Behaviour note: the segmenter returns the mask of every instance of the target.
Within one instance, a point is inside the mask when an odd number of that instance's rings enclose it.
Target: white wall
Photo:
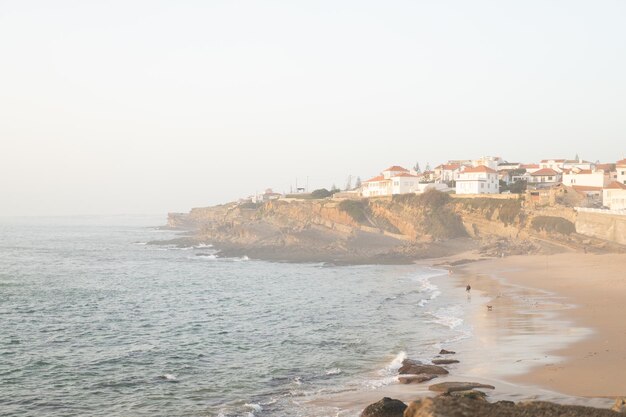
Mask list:
[[[499,194],[499,183],[497,173],[461,173],[456,183],[456,194]]]
[[[626,210],[626,190],[622,189],[603,189],[603,204],[608,207],[612,210]]]
[[[597,171],[589,174],[574,174],[576,173],[563,174],[563,184],[568,186],[576,185],[581,186],[604,187],[608,185],[609,175],[605,176],[604,171]]]

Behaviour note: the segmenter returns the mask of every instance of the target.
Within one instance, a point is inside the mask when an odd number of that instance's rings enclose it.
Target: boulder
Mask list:
[[[620,413],[626,413],[626,399],[623,397],[619,398],[617,398],[612,409],[612,410],[617,412]]]
[[[465,391],[472,390],[476,388],[482,388],[495,389],[495,387],[490,385],[480,383],[472,382],[443,382],[445,383],[440,383],[429,386],[429,390],[445,394],[449,394],[456,391]]]
[[[418,361],[406,359],[402,362],[402,366],[399,368],[398,373],[402,375],[410,374],[415,375],[423,374],[427,374],[444,375],[449,373],[445,368],[435,365],[425,365]]]
[[[437,375],[431,374],[418,374],[420,375],[408,376],[403,376],[399,377],[399,382],[403,384],[421,383],[427,381],[431,380],[437,377]]]
[[[616,413],[612,410],[578,406],[563,405],[546,402],[533,402],[514,404],[508,401],[501,401],[494,403],[465,397],[443,396],[433,397],[410,403],[404,413],[403,417],[615,417]]]
[[[361,414],[360,417],[402,417],[405,409],[407,408],[407,405],[400,400],[392,399],[388,397],[384,397],[383,399],[366,407]]]
[[[432,363],[436,365],[442,365],[459,363],[460,362],[459,360],[449,359],[435,359],[431,361],[433,362]]]
[[[449,351],[445,349],[441,349],[439,353],[441,355],[445,355],[454,354],[457,352],[451,351]]]

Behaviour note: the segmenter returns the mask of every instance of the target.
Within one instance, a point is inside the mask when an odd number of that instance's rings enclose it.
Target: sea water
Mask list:
[[[101,217],[0,219],[0,415],[7,416],[282,416],[311,416],[336,415],[338,411],[321,408],[315,400],[336,393],[365,390],[393,383],[403,357],[429,360],[441,349],[471,336],[472,329],[465,319],[464,298],[444,270],[415,266],[331,266],[323,264],[274,263],[240,258],[220,258],[210,243],[191,247],[150,245],[146,242],[175,237],[175,233],[156,228],[165,221],[160,217]]]

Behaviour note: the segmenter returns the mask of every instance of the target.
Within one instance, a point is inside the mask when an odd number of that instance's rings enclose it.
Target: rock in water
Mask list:
[[[470,382],[445,382],[429,386],[429,390],[445,394],[449,394],[455,391],[465,391],[472,390],[476,388],[482,388],[495,389],[495,387],[490,385],[480,383]]]
[[[613,407],[612,406],[612,410],[617,412],[620,413],[626,413],[626,399],[623,397],[619,398],[617,398]]]
[[[578,406],[563,405],[545,402],[532,402],[516,404],[505,402],[490,403],[486,401],[467,398],[462,398],[451,396],[440,396],[433,398],[429,398],[410,403],[406,409],[403,417],[615,417],[616,413],[612,410]]]
[[[448,372],[445,368],[435,365],[425,365],[418,361],[407,359],[402,362],[402,366],[399,368],[398,373],[402,375],[411,374],[417,375],[420,374],[430,374],[441,375],[448,374]]]
[[[427,381],[431,380],[437,377],[437,375],[431,374],[418,374],[420,375],[410,376],[405,376],[399,377],[399,382],[403,384],[421,383]]]
[[[439,353],[441,355],[445,355],[454,354],[457,352],[451,351],[449,351],[445,349],[441,349]]]
[[[460,362],[459,360],[449,359],[435,359],[431,361],[433,362],[432,363],[436,365],[442,365],[459,363]]]
[[[363,417],[403,417],[404,410],[407,408],[406,404],[399,400],[384,397],[383,399],[375,403],[371,404],[364,409],[360,416]]]

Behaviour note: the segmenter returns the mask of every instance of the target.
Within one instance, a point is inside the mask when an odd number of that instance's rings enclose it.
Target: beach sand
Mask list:
[[[626,396],[626,254],[599,254],[563,253],[552,255],[515,256],[471,263],[455,269],[455,274],[462,283],[466,281],[488,299],[472,319],[477,334],[468,347],[471,355],[482,354],[486,361],[480,369],[468,369],[469,374],[488,375],[496,371],[509,381],[523,385],[533,385],[572,396],[585,397],[609,397]],[[499,348],[508,349],[516,339],[523,352],[502,352]],[[488,304],[493,306],[491,311],[486,310]]]

